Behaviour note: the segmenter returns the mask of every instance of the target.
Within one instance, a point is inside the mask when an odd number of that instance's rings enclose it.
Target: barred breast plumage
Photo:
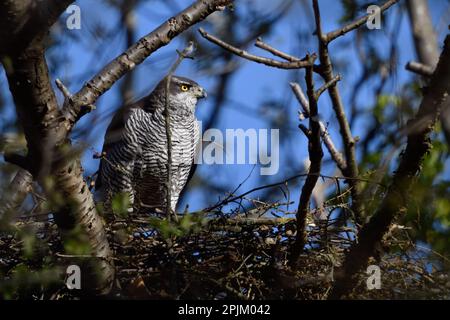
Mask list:
[[[106,133],[103,153],[96,185],[107,207],[113,197],[119,193],[127,193],[134,210],[140,212],[149,211],[156,209],[164,210],[166,205],[167,160],[168,154],[165,121],[165,105],[166,79],[163,79],[151,94],[134,104],[120,109],[113,119]],[[175,210],[181,192],[186,185],[195,168],[194,159],[200,143],[200,130],[195,114],[197,100],[206,96],[205,90],[195,82],[186,78],[172,76],[169,91],[169,107],[172,149],[171,156],[171,209]]]

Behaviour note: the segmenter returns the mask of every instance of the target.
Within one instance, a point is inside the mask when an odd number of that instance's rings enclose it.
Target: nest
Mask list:
[[[239,214],[225,216],[186,215],[180,221],[171,223],[156,218],[149,221],[118,220],[108,226],[111,246],[115,254],[117,285],[111,296],[126,299],[238,299],[249,300],[272,299],[325,299],[333,284],[333,270],[339,266],[352,241],[354,230],[345,226],[337,227],[335,221],[323,222],[317,225],[310,222],[308,228],[308,245],[294,267],[288,263],[290,249],[295,239],[295,226],[293,218],[268,218],[264,216],[251,217]],[[20,223],[10,232],[3,232],[0,238],[0,274],[3,278],[1,286],[3,298],[24,298],[71,299],[80,297],[75,291],[67,289],[61,279],[61,267],[65,258],[56,227],[52,222],[46,222],[32,228],[29,223]],[[394,226],[385,238],[379,254],[369,262],[381,269],[381,288],[369,290],[367,284],[368,275],[364,272],[358,275],[359,283],[347,298],[354,299],[450,299],[449,260],[433,251],[416,246],[407,236],[407,230],[399,226]],[[28,231],[33,229],[36,243],[27,249],[27,239],[22,237],[24,227]]]

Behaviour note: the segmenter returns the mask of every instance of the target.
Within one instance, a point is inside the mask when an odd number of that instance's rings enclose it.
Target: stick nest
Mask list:
[[[121,299],[241,299],[249,300],[270,299],[325,299],[333,283],[333,272],[340,264],[353,239],[354,231],[348,227],[338,227],[336,221],[310,222],[308,228],[308,244],[295,267],[288,264],[289,250],[295,239],[295,221],[291,218],[269,218],[258,215],[252,217],[240,214],[224,215],[194,215],[185,215],[177,223],[155,218],[148,221],[126,219],[118,220],[108,225],[111,246],[114,250],[117,282],[112,296]],[[52,222],[30,222],[17,222],[13,228],[0,234],[0,293],[4,298],[67,299],[81,298],[77,290],[68,290],[64,284],[64,269],[71,257],[67,255],[62,255],[63,249],[56,227]],[[347,299],[450,299],[449,259],[430,250],[419,247],[409,240],[405,228],[394,225],[384,239],[377,256],[372,258],[370,263],[379,266],[381,273],[381,289],[368,290],[366,283],[369,275],[362,273],[358,275],[359,283]],[[71,244],[65,243],[66,253]]]

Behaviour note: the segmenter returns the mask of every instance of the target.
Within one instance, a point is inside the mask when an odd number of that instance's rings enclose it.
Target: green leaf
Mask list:
[[[113,197],[112,204],[112,210],[115,215],[119,217],[124,218],[128,216],[128,210],[131,206],[130,201],[130,194],[127,192],[122,192],[117,194]]]

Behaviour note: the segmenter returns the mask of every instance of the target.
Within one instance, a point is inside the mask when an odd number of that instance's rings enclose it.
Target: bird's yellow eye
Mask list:
[[[187,85],[181,85],[181,87],[180,87],[182,91],[186,92],[187,90],[188,92],[188,88],[189,89]]]

